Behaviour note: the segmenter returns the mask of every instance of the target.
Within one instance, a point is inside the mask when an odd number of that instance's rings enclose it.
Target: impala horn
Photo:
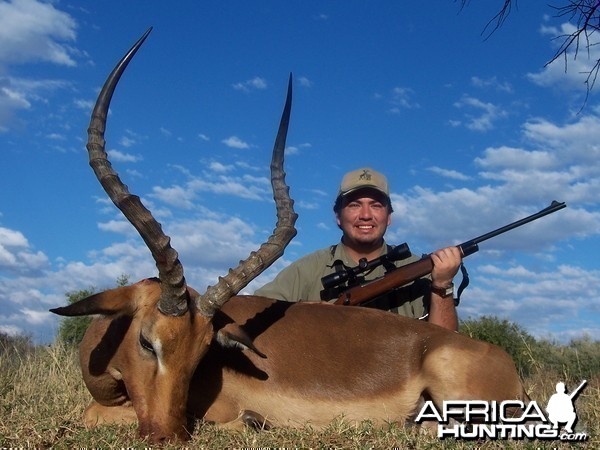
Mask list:
[[[230,269],[227,275],[219,278],[218,283],[214,286],[209,286],[204,294],[199,296],[196,300],[196,304],[201,314],[207,317],[213,316],[230,298],[236,294],[280,257],[283,253],[285,248],[296,234],[294,226],[297,216],[293,208],[293,202],[289,194],[289,188],[285,182],[285,174],[283,167],[285,145],[291,112],[292,90],[292,77],[290,73],[286,100],[279,127],[274,146],[271,164],[271,183],[277,211],[277,221],[276,228],[266,242],[261,245],[258,251],[252,252],[246,260],[241,261],[235,269]]]
[[[177,252],[171,247],[169,236],[165,235],[160,225],[143,205],[138,196],[130,194],[126,185],[122,183],[117,173],[113,170],[106,153],[104,136],[108,111],[111,99],[117,84],[120,78],[130,61],[146,39],[153,28],[149,28],[121,60],[108,77],[99,95],[93,111],[88,131],[88,141],[86,146],[89,154],[89,162],[102,186],[112,201],[121,211],[138,232],[151,252],[157,266],[161,283],[161,294],[158,304],[158,309],[164,314],[174,316],[181,316],[187,311],[189,299],[182,265],[178,258]]]

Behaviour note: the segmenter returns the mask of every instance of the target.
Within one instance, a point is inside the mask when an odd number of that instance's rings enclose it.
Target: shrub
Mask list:
[[[538,344],[538,353],[541,365],[545,368],[561,374],[567,379],[578,380],[600,378],[600,341],[593,341],[589,336],[578,339],[574,339],[567,345],[562,345],[546,340],[541,340]]]
[[[15,336],[9,335],[3,332],[0,332],[0,357],[5,361],[13,361],[16,359],[21,359],[33,351],[34,347],[31,336],[27,335],[19,335]]]
[[[460,327],[460,332],[473,338],[481,340],[497,345],[502,348],[511,356],[517,367],[517,369],[522,376],[529,375],[532,371],[537,358],[536,358],[538,346],[536,340],[517,324],[509,322],[508,320],[501,320],[495,317],[483,316],[478,319],[469,319],[461,322]]]

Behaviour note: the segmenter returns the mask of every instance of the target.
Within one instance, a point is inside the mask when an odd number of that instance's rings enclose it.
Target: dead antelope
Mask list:
[[[161,227],[136,196],[130,194],[108,162],[103,138],[109,103],[121,74],[147,35],[147,31],[113,70],[102,90],[92,114],[87,147],[93,169],[106,192],[144,239],[156,262],[160,279],[146,279],[133,285],[103,292],[52,312],[67,316],[97,314],[80,345],[80,356],[83,378],[94,400],[84,413],[87,426],[108,423],[138,421],[140,434],[154,441],[188,438],[195,418],[230,426],[258,421],[277,426],[324,426],[339,415],[351,420],[371,419],[377,423],[406,421],[415,415],[423,398],[439,404],[445,399],[496,401],[527,398],[510,357],[501,349],[430,324],[381,311],[357,307],[342,307],[318,303],[290,303],[253,296],[235,296],[241,289],[279,257],[295,233],[294,225],[296,218],[283,171],[283,156],[291,105],[291,79],[271,162],[272,182],[278,218],[277,227],[268,241],[202,295],[186,286],[181,263]]]

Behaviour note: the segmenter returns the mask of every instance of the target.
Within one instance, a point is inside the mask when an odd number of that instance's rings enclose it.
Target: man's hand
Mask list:
[[[431,254],[431,259],[433,263],[433,268],[431,273],[432,283],[432,287],[445,289],[450,285],[460,266],[462,259],[462,253],[458,247],[454,246],[438,250]],[[453,331],[458,331],[458,319],[454,303],[437,294],[432,291],[428,322],[438,325]]]
[[[460,249],[455,246],[442,249],[436,251],[431,254],[431,258],[433,263],[433,269],[431,274],[432,280],[432,285],[436,287],[445,287],[450,285],[460,266],[462,259],[462,255]]]

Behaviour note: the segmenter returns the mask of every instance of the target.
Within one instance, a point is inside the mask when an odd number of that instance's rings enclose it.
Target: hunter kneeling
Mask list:
[[[392,207],[387,179],[384,175],[369,168],[363,168],[348,173],[344,176],[333,208],[337,223],[343,234],[340,243],[307,255],[282,270],[273,281],[258,289],[254,295],[294,302],[329,300],[335,299],[340,291],[323,289],[321,278],[357,266],[361,261],[370,261],[392,252],[394,247],[385,243],[384,236],[391,221]],[[430,254],[433,265],[432,273],[400,288],[395,289],[362,305],[394,312],[408,317],[425,319],[434,324],[456,331],[458,323],[453,293],[453,280],[463,259],[459,247],[446,247]],[[362,282],[378,279],[388,270],[383,263],[360,277]],[[420,260],[414,254],[389,264],[399,267]]]

